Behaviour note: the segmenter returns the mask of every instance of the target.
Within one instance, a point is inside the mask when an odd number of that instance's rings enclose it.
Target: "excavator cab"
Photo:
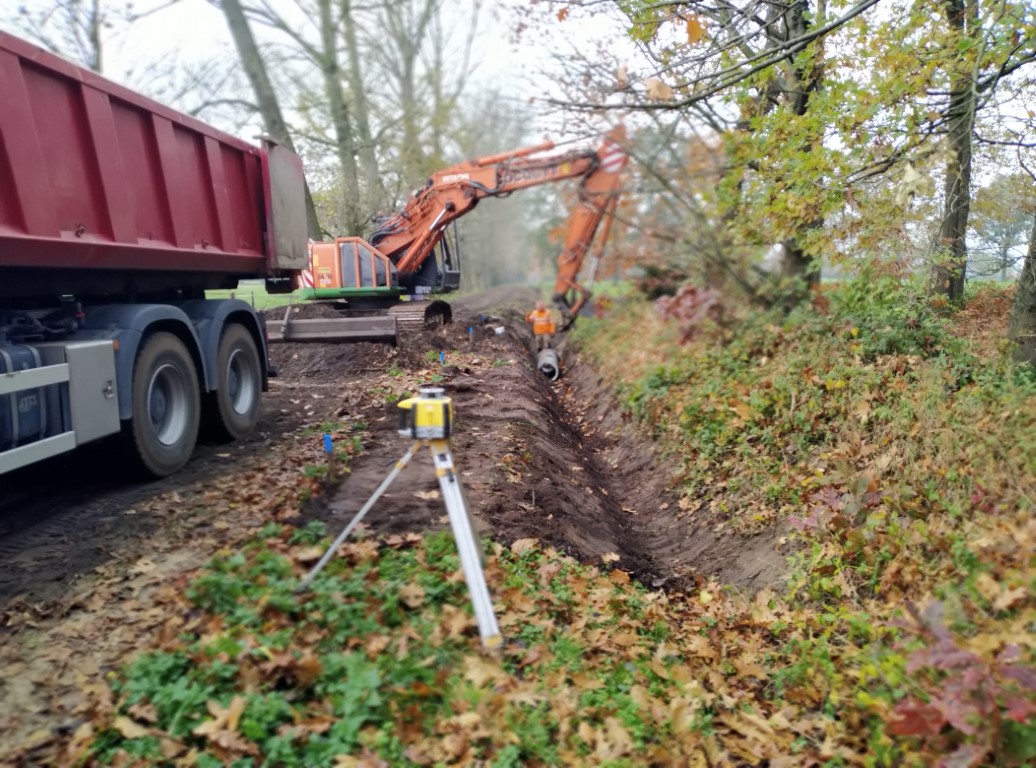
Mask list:
[[[336,238],[335,243],[317,243],[312,246],[312,260],[313,287],[317,296],[324,290],[342,289],[363,290],[394,290],[398,284],[396,268],[389,259],[363,240],[355,237]]]

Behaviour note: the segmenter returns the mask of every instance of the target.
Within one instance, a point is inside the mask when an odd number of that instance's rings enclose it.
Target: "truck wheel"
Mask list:
[[[217,354],[217,368],[219,375],[219,386],[212,398],[209,422],[214,437],[227,441],[244,438],[253,431],[259,419],[262,385],[262,369],[259,355],[254,338],[244,326],[230,323],[223,332]]]
[[[189,351],[179,338],[169,332],[156,332],[145,340],[136,360],[132,382],[132,418],[130,434],[136,458],[145,472],[155,477],[164,477],[180,469],[188,460],[196,443],[200,419],[200,395],[196,369]]]

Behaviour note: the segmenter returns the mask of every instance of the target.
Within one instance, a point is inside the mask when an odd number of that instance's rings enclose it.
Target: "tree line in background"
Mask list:
[[[552,50],[535,103],[519,106],[472,86],[474,41],[487,10],[480,1],[388,0],[360,5],[348,0],[209,0],[225,17],[241,67],[214,61],[172,71],[160,62],[147,63],[138,75],[156,96],[209,120],[260,116],[265,133],[304,154],[311,188],[310,227],[313,234],[365,234],[375,213],[393,209],[432,171],[461,158],[521,146],[535,114],[573,117],[583,133],[621,119],[631,129],[635,179],[619,215],[627,226],[618,253],[626,266],[671,267],[718,291],[738,290],[758,303],[794,305],[808,297],[825,269],[839,274],[867,261],[886,271],[930,274],[932,292],[952,304],[962,300],[966,276],[1019,279],[1010,332],[1029,359],[1036,357],[1036,149],[1035,9],[1025,0],[726,0],[502,3],[520,41]],[[54,0],[16,14],[20,27],[49,47],[100,70],[105,62],[102,30],[160,12],[179,0],[157,0],[146,8],[125,0]],[[470,268],[484,267],[483,282],[519,278],[530,270],[529,251],[547,251],[542,233],[559,212],[550,192],[495,206],[469,228]],[[530,221],[538,224],[538,243],[522,235]],[[602,32],[591,43],[590,22]]]
[[[844,270],[867,260],[899,273],[924,271],[931,275],[930,290],[954,305],[963,299],[965,278],[991,272],[1013,278],[1019,250],[1027,242],[1010,330],[1026,359],[1036,359],[1036,199],[1033,64],[1036,60],[1036,11],[1031,3],[987,0],[845,0],[691,0],[684,2],[616,1],[616,23],[623,25],[635,56],[611,46],[560,53],[558,70],[574,74],[551,104],[558,109],[639,114],[651,126],[638,135],[644,191],[660,205],[651,228],[695,257],[692,262],[704,283],[724,290],[731,282],[763,302],[800,302],[819,280],[822,265]],[[548,13],[529,13],[529,24],[579,25],[600,3],[555,3]],[[760,270],[761,247],[769,244],[776,269]]]

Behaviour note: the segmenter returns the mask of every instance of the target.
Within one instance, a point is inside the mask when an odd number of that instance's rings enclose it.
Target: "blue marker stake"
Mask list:
[[[333,474],[333,466],[332,466],[334,458],[332,450],[332,438],[330,434],[324,434],[323,439],[324,448],[327,459],[329,476]]]
[[[440,355],[440,363],[443,364],[445,363],[445,352],[441,350]]]

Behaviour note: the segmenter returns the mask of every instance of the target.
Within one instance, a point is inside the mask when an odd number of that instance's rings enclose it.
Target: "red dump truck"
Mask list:
[[[308,265],[302,165],[299,157],[268,141],[258,148],[163,106],[0,31],[0,475],[119,432],[132,463],[151,476],[165,476],[184,466],[201,430],[223,439],[243,438],[255,427],[269,372],[264,322],[251,306],[240,300],[206,300],[207,289],[234,287],[240,279],[263,278],[271,292],[291,292],[297,272]]]

